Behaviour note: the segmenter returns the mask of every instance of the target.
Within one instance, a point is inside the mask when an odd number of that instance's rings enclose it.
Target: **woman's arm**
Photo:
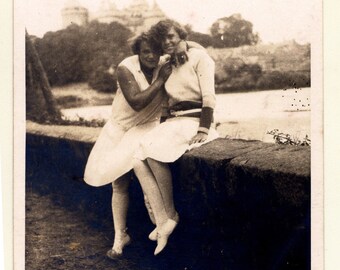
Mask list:
[[[190,48],[194,48],[199,49],[206,51],[205,48],[196,42],[192,41],[181,40],[177,45],[174,53],[173,60],[175,66],[183,64],[187,61],[188,61],[188,57],[187,52]]]
[[[214,78],[214,74],[215,66],[214,62],[206,53],[202,53],[202,56],[197,66],[197,73],[202,96],[202,110],[201,114],[199,127],[197,133],[190,142],[190,144],[195,143],[201,142],[205,141],[208,135],[211,124],[213,120],[213,114],[216,102],[215,91]]]
[[[159,91],[164,91],[164,84],[170,75],[172,70],[171,71],[171,66],[168,62],[161,67],[158,77],[146,90],[142,91],[141,90],[132,73],[127,68],[123,66],[119,66],[117,72],[118,81],[123,94],[128,103],[135,111],[139,111],[146,107],[155,97]]]
[[[186,41],[188,48],[194,48],[199,49],[206,50],[203,46],[198,43],[193,41],[188,41],[188,40]]]

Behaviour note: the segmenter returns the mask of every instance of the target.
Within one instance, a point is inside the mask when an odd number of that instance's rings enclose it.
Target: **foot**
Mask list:
[[[106,256],[113,260],[117,259],[121,257],[123,253],[123,248],[126,246],[130,244],[131,240],[130,236],[126,233],[125,233],[120,236],[115,237],[114,245],[113,245],[112,249],[108,250]]]
[[[171,219],[175,221],[177,223],[179,223],[179,216],[178,212],[175,212],[175,214]]]
[[[157,241],[157,237],[158,227],[154,227],[156,228],[149,234],[149,239],[152,241]]]
[[[177,225],[177,222],[171,219],[167,219],[167,220],[160,228],[157,233],[157,246],[154,252],[154,255],[156,255],[160,253],[165,247],[167,245],[168,239],[171,234]]]
[[[158,228],[157,226],[149,235],[149,239],[153,241],[156,241],[157,240],[157,236]],[[177,223],[179,222],[179,216],[177,212],[176,212],[174,217],[170,218],[173,220]]]

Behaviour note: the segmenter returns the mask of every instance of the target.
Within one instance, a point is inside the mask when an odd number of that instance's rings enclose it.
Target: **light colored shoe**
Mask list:
[[[158,227],[154,227],[156,228],[149,234],[149,239],[152,241],[157,241],[157,237]],[[177,223],[179,223],[179,216],[177,212],[176,212],[175,216],[171,219],[173,220]]]
[[[154,227],[156,228],[149,234],[149,239],[152,241],[157,241],[157,237],[158,227]]]
[[[160,228],[157,233],[157,246],[154,252],[154,255],[156,255],[160,253],[165,247],[167,245],[168,239],[171,234],[177,225],[178,223],[175,221],[171,219],[167,219],[167,220]]]
[[[113,249],[108,250],[106,254],[110,259],[115,260],[119,258],[123,255],[123,248],[131,243],[131,239],[129,235],[125,232],[120,236],[115,237],[114,244],[112,248]]]

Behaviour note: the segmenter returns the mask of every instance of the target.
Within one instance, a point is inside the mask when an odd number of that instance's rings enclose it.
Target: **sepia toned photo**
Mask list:
[[[322,1],[232,0],[216,1],[110,0],[18,1],[14,2],[14,47],[17,64],[14,69],[14,259],[15,269],[109,269],[122,270],[187,269],[237,270],[292,269],[323,269],[322,154]]]

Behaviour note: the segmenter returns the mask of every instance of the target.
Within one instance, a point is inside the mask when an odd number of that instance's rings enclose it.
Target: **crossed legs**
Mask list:
[[[175,210],[173,201],[172,180],[171,173],[167,164],[156,161],[151,159],[143,160],[134,159],[134,171],[141,184],[143,191],[148,198],[156,221],[157,239],[157,247],[154,254],[156,255],[163,250],[167,243],[168,238],[176,226],[178,221],[174,220],[177,215]]]
[[[162,163],[152,159],[142,160],[134,159],[134,169],[137,176],[153,212],[156,225],[157,239],[157,247],[155,251],[155,255],[159,253],[166,246],[168,238],[178,223],[178,216],[174,206],[172,180],[171,171],[166,163]],[[109,250],[107,254],[110,258],[115,259],[123,254],[123,248],[130,243],[131,240],[129,236],[126,232],[126,226],[127,214],[129,203],[129,197],[128,190],[131,179],[128,174],[126,174],[112,182],[112,210],[115,235],[113,247]]]
[[[148,157],[147,162],[150,168],[153,173],[158,185],[163,201],[166,212],[168,217],[172,219],[176,218],[177,213],[175,209],[173,197],[173,184],[171,172],[167,163],[158,162],[158,161],[149,158]]]

